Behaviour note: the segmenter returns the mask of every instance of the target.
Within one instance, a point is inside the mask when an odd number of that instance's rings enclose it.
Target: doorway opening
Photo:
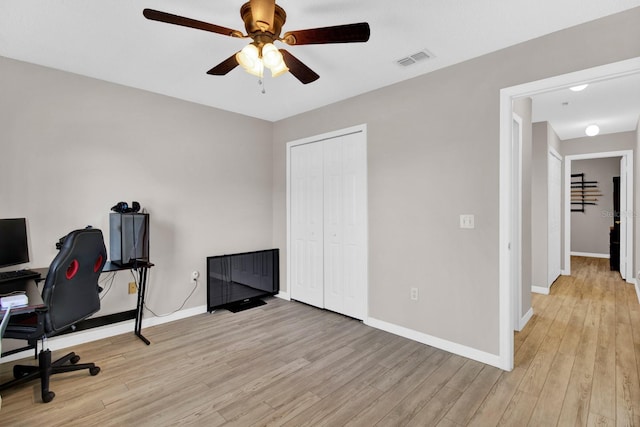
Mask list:
[[[521,196],[521,188],[512,188],[511,184],[515,178],[514,169],[518,168],[511,157],[513,129],[513,101],[518,98],[530,96],[541,93],[570,87],[585,83],[616,78],[640,72],[640,57],[618,62],[502,89],[500,93],[500,124],[499,219],[499,280],[500,368],[510,371],[514,367],[514,339],[513,334],[515,321],[513,317],[515,312],[514,303],[515,288],[512,279],[514,269],[520,269],[522,261],[517,259],[511,249],[512,239],[512,230],[522,226],[522,216],[513,214],[516,202]],[[522,248],[515,252],[521,253]]]
[[[571,275],[571,196],[570,198],[572,162],[578,160],[613,158],[621,157],[620,164],[620,234],[619,271],[623,279],[630,283],[635,283],[633,271],[633,217],[630,213],[629,207],[633,206],[633,184],[634,180],[633,167],[633,150],[629,150],[600,152],[576,155],[565,155],[565,186],[564,209],[565,213],[564,220],[564,264],[563,275]]]

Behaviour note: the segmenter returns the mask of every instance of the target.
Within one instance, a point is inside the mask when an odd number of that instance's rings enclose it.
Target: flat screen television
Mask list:
[[[0,219],[0,267],[6,267],[15,265],[24,264],[29,262],[29,254],[27,238],[26,218],[13,218],[11,219]]]
[[[261,298],[266,296],[278,294],[279,290],[279,249],[270,249],[258,251],[207,257],[207,308],[209,312],[219,308],[225,308],[234,312],[266,304]]]

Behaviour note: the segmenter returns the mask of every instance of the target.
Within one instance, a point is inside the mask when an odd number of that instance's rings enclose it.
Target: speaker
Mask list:
[[[112,263],[121,266],[135,266],[138,262],[149,263],[149,214],[133,213],[110,213],[110,259]]]

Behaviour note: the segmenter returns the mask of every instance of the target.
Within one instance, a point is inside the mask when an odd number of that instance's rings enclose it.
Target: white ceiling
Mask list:
[[[629,76],[589,83],[589,87],[579,92],[573,92],[568,88],[541,94],[533,96],[533,111],[532,118],[533,122],[548,121],[555,131],[559,138],[563,140],[584,137],[586,127],[592,124],[600,126],[600,134],[605,134],[636,130],[640,116],[640,72]]]
[[[286,10],[287,19],[282,32],[365,21],[371,25],[371,37],[368,43],[292,46],[287,49],[320,75],[320,80],[304,86],[288,73],[278,78],[265,77],[266,94],[262,94],[256,78],[237,68],[224,77],[207,75],[206,71],[246,45],[247,41],[189,28],[146,20],[141,11],[147,7],[244,31],[239,11],[244,0],[147,0],[1,0],[0,5],[0,55],[150,91],[271,121],[278,120],[407,79],[546,34],[640,5],[640,0],[429,0],[347,0],[279,0],[278,4]],[[395,61],[425,48],[436,57],[408,67],[400,67]]]

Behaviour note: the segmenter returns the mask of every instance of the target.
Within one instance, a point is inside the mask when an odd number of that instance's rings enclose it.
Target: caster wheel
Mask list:
[[[52,401],[54,398],[55,397],[55,393],[51,391],[48,392],[42,395],[42,399],[44,403],[48,403]]]
[[[93,376],[97,375],[100,371],[100,367],[93,367],[89,369],[90,375]]]
[[[80,359],[80,356],[76,355],[75,355],[70,359],[70,363],[72,364],[76,364]]]

